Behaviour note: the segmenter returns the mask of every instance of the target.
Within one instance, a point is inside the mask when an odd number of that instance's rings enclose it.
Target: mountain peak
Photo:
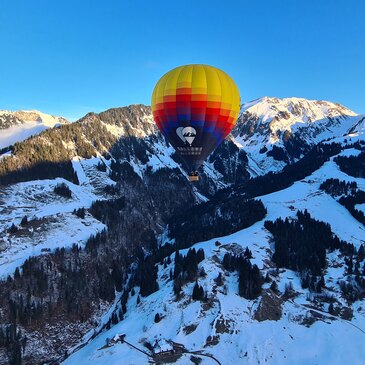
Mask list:
[[[341,122],[351,117],[357,116],[356,113],[338,103],[320,100],[310,100],[302,98],[293,97],[280,99],[280,98],[264,96],[264,97],[254,100],[243,105],[239,119],[233,133],[236,136],[240,136],[245,140],[250,139],[254,134],[265,135],[268,140],[265,142],[275,143],[277,140],[275,136],[286,131],[294,133],[301,129],[316,128],[316,136],[319,131],[317,127],[324,123],[327,130],[334,125],[344,127],[344,133],[354,124]],[[327,136],[322,139],[329,138]]]
[[[128,106],[112,108],[99,113],[89,113],[78,121],[83,121],[93,119],[98,120],[103,123],[109,132],[118,137],[125,136],[132,136],[140,138],[153,134],[157,132],[157,128],[152,115],[151,107],[141,104],[133,104]]]
[[[275,113],[269,113],[274,114],[278,111],[288,111],[296,116],[300,116],[301,111],[308,110],[312,111],[317,114],[322,114],[341,115],[356,116],[357,114],[339,103],[322,100],[313,100],[297,97],[278,98],[274,97],[265,96],[246,103],[242,105],[241,113],[242,113],[248,110],[257,114],[263,114],[271,110]]]
[[[322,100],[310,100],[296,97],[280,98],[265,96],[244,104],[237,122],[232,134],[239,145],[243,147],[248,154],[263,171],[273,170],[283,167],[286,162],[300,157],[310,147],[326,139],[339,137],[348,134],[361,117],[354,112],[340,104]]]
[[[24,140],[32,135],[38,134],[44,130],[50,128],[63,124],[68,124],[69,122],[65,117],[57,117],[35,110],[22,110],[16,111],[0,110],[0,129],[1,133],[0,138],[0,148],[8,147],[13,144]]]

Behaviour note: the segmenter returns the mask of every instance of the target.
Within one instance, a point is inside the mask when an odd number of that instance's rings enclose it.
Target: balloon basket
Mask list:
[[[197,175],[189,175],[188,178],[190,182],[195,182],[199,181],[199,176]]]

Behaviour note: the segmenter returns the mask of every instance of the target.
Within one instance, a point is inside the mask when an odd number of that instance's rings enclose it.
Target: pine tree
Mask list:
[[[222,286],[223,284],[223,279],[222,274],[220,271],[218,275],[216,279],[215,277],[215,281],[217,285],[218,286]]]
[[[227,252],[224,256],[223,261],[223,267],[228,271],[232,271],[232,256],[228,253]]]
[[[155,323],[159,323],[161,321],[161,317],[159,313],[156,313],[154,319],[154,321]]]
[[[20,278],[20,271],[18,267],[15,269],[14,275],[14,279],[16,280],[19,280]]]
[[[197,252],[197,262],[199,263],[205,259],[205,254],[203,249],[199,249]]]
[[[200,277],[205,277],[207,275],[205,271],[204,267],[202,267],[199,274]]]
[[[119,321],[118,317],[116,313],[113,313],[112,316],[111,321],[113,324],[117,324]]]
[[[249,259],[253,258],[252,253],[247,246],[244,254],[244,256],[248,259]]]
[[[202,300],[204,297],[204,289],[196,282],[194,286],[192,295],[192,299],[197,300]]]
[[[23,227],[27,225],[28,223],[28,219],[26,215],[22,218],[21,222],[21,226],[23,226]]]
[[[271,285],[270,288],[274,293],[278,294],[279,291],[278,286],[276,281],[274,280]]]
[[[365,257],[365,251],[364,246],[365,245],[361,244],[359,249],[358,252],[358,259],[359,261],[363,261]]]
[[[9,231],[9,232],[13,234],[17,232],[18,230],[17,226],[13,223],[10,228]]]

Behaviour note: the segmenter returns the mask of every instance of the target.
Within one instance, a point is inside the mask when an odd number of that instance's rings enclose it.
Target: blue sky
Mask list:
[[[182,1],[76,0],[0,0],[0,109],[37,109],[56,115],[63,115],[73,120],[91,111],[99,112],[108,108],[138,103],[150,104],[150,96],[158,78],[173,67],[190,63],[206,63],[223,69],[234,78],[240,90],[242,101],[248,101],[265,95],[281,97],[293,96],[334,101],[339,102],[359,113],[365,113],[365,5],[361,0],[274,1],[186,0]]]

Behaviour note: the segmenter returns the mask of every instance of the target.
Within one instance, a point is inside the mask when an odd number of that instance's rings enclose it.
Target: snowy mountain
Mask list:
[[[242,138],[248,146],[261,143],[267,146],[277,143],[282,145],[285,141],[284,135],[287,130],[292,134],[301,134],[301,138],[309,144],[317,143],[323,140],[337,135],[346,133],[351,126],[352,119],[348,118],[358,115],[340,104],[326,101],[309,100],[301,98],[286,98],[282,99],[269,97],[264,97],[243,105],[239,119],[234,131],[234,135]]]
[[[40,133],[46,129],[55,127],[56,126],[69,123],[64,117],[55,117],[35,110],[27,111],[17,111],[15,112],[0,110],[0,149],[13,145],[14,143],[22,141],[29,137]]]
[[[0,162],[0,304],[2,323],[0,327],[0,365],[23,358],[23,364],[65,363],[70,364],[141,364],[174,360],[177,364],[210,363],[284,364],[288,363],[307,364],[313,359],[323,365],[334,347],[338,350],[330,361],[341,365],[346,357],[353,364],[361,364],[364,354],[360,343],[365,329],[365,314],[360,302],[364,296],[365,222],[360,213],[365,203],[364,118],[337,104],[299,99],[262,98],[244,106],[234,132],[208,159],[202,169],[200,184],[191,185],[177,155],[156,128],[148,106],[136,105],[88,114],[76,122],[49,129],[14,146]],[[311,236],[303,251],[291,246],[296,261],[281,254],[285,240],[279,233],[287,230],[295,243]]]
[[[301,98],[286,98],[282,99],[270,97],[264,97],[243,105],[240,116],[232,134],[235,138],[236,143],[244,148],[248,155],[250,163],[258,174],[266,173],[270,170],[275,171],[279,170],[289,162],[293,162],[302,156],[314,145],[324,140],[342,136],[349,133],[351,129],[364,116],[360,116],[340,104],[326,101],[309,100]]]
[[[98,114],[90,113],[78,121],[60,128],[49,130],[29,140],[18,146],[13,159],[5,158],[0,165],[0,183],[16,182],[42,178],[64,177],[69,179],[74,173],[70,166],[61,169],[56,167],[55,163],[63,163],[68,160],[101,156],[112,156],[114,161],[131,166],[134,172],[143,180],[148,178],[149,174],[161,170],[178,169],[180,174],[184,181],[186,174],[176,153],[159,132],[153,122],[150,107],[139,105],[133,105],[128,107],[111,109]],[[213,193],[227,184],[247,180],[249,175],[244,151],[239,149],[232,140],[227,139],[209,159],[205,165],[199,187],[208,195]],[[46,170],[38,168],[40,161],[52,163]]]
[[[365,242],[365,227],[350,215],[348,211],[332,197],[319,187],[329,177],[356,183],[359,189],[365,190],[365,180],[343,174],[332,158],[317,171],[286,189],[259,197],[267,209],[267,214],[264,219],[247,228],[232,234],[197,243],[193,246],[196,251],[204,250],[205,258],[198,264],[197,277],[183,285],[178,298],[174,292],[174,281],[170,275],[176,271],[176,253],[158,264],[158,290],[143,298],[137,286],[128,287],[122,296],[127,292],[126,312],[123,311],[123,301],[119,296],[115,301],[114,308],[104,320],[105,325],[110,318],[116,318],[110,328],[106,327],[99,335],[90,340],[95,331],[84,337],[87,345],[64,361],[64,365],[85,364],[119,364],[121,360],[126,364],[158,363],[158,359],[173,360],[177,364],[194,364],[194,358],[202,359],[197,363],[294,364],[343,364],[346,360],[353,364],[362,364],[365,353],[362,344],[365,332],[365,313],[361,301],[352,302],[344,296],[341,286],[354,280],[346,267],[347,256],[336,250],[327,253],[327,263],[323,275],[325,286],[320,293],[308,288],[303,288],[300,275],[294,270],[283,268],[277,269],[272,257],[273,251],[273,238],[263,221],[274,221],[279,218],[295,221],[298,210],[307,210],[311,217],[330,224],[333,233],[341,239],[352,243],[358,251]],[[247,246],[252,253],[252,264],[257,265],[265,280],[261,295],[253,301],[238,295],[238,274],[224,267],[224,258],[227,253],[234,255],[244,254]],[[202,286],[206,296],[204,300],[192,300],[195,282]],[[339,155],[346,156],[358,156],[359,150],[347,149]],[[188,249],[178,251],[180,255],[187,256]],[[126,343],[119,340],[120,335],[124,336]],[[273,280],[279,289],[273,290]],[[174,351],[170,358],[166,351]],[[141,353],[131,345],[146,352]]]
[[[360,120],[354,124],[348,132],[348,135],[352,137],[356,135],[363,135],[365,132],[365,117],[363,114],[361,117],[360,115]]]

